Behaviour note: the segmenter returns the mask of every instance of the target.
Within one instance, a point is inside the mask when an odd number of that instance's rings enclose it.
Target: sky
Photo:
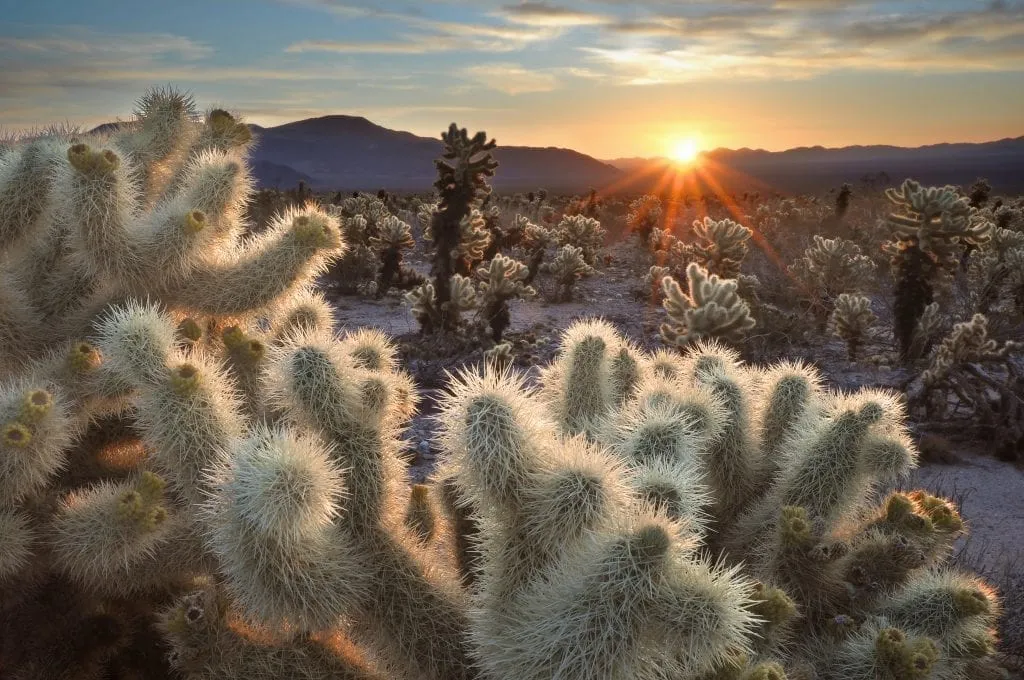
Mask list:
[[[424,3],[401,0],[0,0],[0,129],[12,132],[59,121],[86,126],[130,116],[135,100],[150,86],[172,85],[193,93],[200,107],[222,106],[264,126],[328,114],[362,115],[383,126],[435,137],[451,122],[490,134],[501,144],[568,147],[601,158],[664,155],[682,140],[694,138],[700,147],[783,149],[811,145],[893,144],[911,146],[949,141],[983,141],[1024,135],[1024,0],[889,0],[542,0],[434,0]]]

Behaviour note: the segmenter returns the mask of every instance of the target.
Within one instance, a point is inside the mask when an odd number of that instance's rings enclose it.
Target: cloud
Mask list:
[[[570,27],[607,24],[614,21],[613,17],[561,7],[542,2],[525,1],[515,5],[504,5],[497,14],[506,18],[511,22],[529,25]]]
[[[602,45],[580,47],[595,68],[603,66],[623,84],[677,83],[714,78],[798,79],[841,70],[933,72],[940,73],[999,71],[1024,72],[1024,3],[993,2],[979,8],[942,12],[923,12],[889,3],[889,12],[865,12],[857,1],[826,4],[813,0],[794,0],[763,4],[749,13],[737,13],[735,8],[748,0],[734,0],[688,16],[661,14],[634,21],[622,21],[605,27],[609,38]],[[637,38],[648,39],[638,45]]]
[[[462,71],[465,76],[489,88],[513,95],[525,93],[546,92],[555,90],[558,85],[558,79],[554,74],[542,71],[529,70],[517,64],[507,63],[492,63],[467,67]]]
[[[134,34],[112,33],[101,34],[85,27],[66,27],[62,36],[32,38],[0,36],[0,55],[5,53],[46,60],[59,55],[94,58],[131,55],[141,58],[172,56],[191,61],[200,60],[214,55],[213,48],[185,37],[161,33],[138,33]]]

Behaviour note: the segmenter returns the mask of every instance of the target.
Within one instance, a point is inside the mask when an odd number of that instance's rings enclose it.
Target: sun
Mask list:
[[[699,152],[699,148],[696,140],[692,137],[679,140],[674,143],[671,150],[671,158],[676,162],[682,164],[689,164],[696,160]]]

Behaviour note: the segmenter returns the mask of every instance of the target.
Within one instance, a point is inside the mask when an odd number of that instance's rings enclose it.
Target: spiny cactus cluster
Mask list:
[[[670,321],[661,325],[661,335],[664,343],[682,348],[701,340],[718,339],[728,342],[737,342],[757,324],[750,314],[750,307],[737,293],[738,281],[723,279],[716,275],[710,274],[696,263],[691,263],[686,270],[689,292],[685,293],[674,279],[667,276],[662,280],[663,304]]]
[[[443,157],[435,162],[439,177],[434,185],[438,193],[439,201],[430,219],[428,234],[433,243],[435,250],[432,272],[432,281],[439,325],[438,330],[456,328],[456,310],[448,310],[452,299],[451,279],[455,275],[470,276],[473,264],[482,256],[490,238],[478,208],[481,203],[491,192],[487,181],[494,173],[498,165],[489,152],[496,146],[495,140],[487,141],[486,133],[480,132],[471,138],[465,129],[460,129],[453,123],[442,136],[444,147]]]
[[[591,275],[595,273],[595,269],[587,263],[582,248],[571,245],[563,245],[549,262],[543,263],[540,267],[540,271],[550,274],[554,280],[556,285],[555,301],[567,302],[573,299],[575,285],[578,280]]]
[[[457,480],[461,498],[480,518],[477,606],[473,641],[489,677],[565,678],[966,678],[991,672],[998,599],[984,582],[941,566],[965,526],[950,503],[923,492],[889,494],[879,503],[875,492],[913,467],[916,454],[905,433],[899,403],[888,393],[827,394],[815,372],[799,364],[782,364],[763,370],[744,367],[731,352],[715,345],[699,345],[686,355],[643,355],[602,322],[580,322],[566,332],[558,359],[542,373],[538,403],[516,377],[496,371],[463,375],[446,399],[442,415],[443,478]],[[520,537],[530,549],[517,550],[513,536]]]
[[[908,359],[914,331],[924,309],[933,302],[936,290],[948,286],[949,277],[959,263],[964,247],[982,245],[992,238],[993,224],[970,205],[968,199],[959,195],[954,187],[924,187],[908,178],[899,189],[887,189],[886,195],[896,208],[886,221],[893,233],[894,241],[890,246],[893,270],[896,281],[894,315],[894,332],[904,359]]]
[[[687,251],[691,260],[696,262],[710,273],[725,279],[738,279],[741,266],[749,250],[748,242],[752,235],[752,230],[730,219],[716,220],[706,216],[703,220],[693,222],[693,230],[694,242],[687,244]]]
[[[828,239],[814,234],[812,245],[805,250],[803,256],[788,268],[790,272],[809,297],[820,317],[826,318],[836,306],[838,297],[843,294],[856,294],[871,291],[877,266],[869,257],[863,254],[860,247],[854,242],[840,238]]]
[[[834,309],[830,318],[834,333],[847,343],[848,355],[851,361],[856,359],[860,349],[868,338],[877,318],[871,308],[871,300],[866,296],[846,293],[842,293],[836,298]]]
[[[642,244],[648,244],[652,231],[662,226],[663,216],[663,207],[660,199],[652,195],[645,195],[632,202],[629,206],[629,210],[626,220],[629,231],[638,235]]]
[[[597,219],[579,214],[565,216],[554,229],[555,238],[560,246],[570,245],[579,248],[586,265],[593,266],[596,262],[598,253],[604,245],[606,231]]]

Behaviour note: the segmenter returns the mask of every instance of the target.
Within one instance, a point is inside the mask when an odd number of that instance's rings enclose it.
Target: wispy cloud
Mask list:
[[[550,26],[567,27],[597,25],[602,25],[614,22],[614,17],[609,15],[582,11],[554,5],[544,2],[525,1],[514,5],[505,5],[495,14],[506,18],[511,22],[537,26]]]
[[[519,65],[510,63],[494,63],[473,66],[465,68],[463,72],[467,77],[489,88],[513,95],[538,92],[548,92],[556,89],[558,85],[558,79],[554,74],[542,71],[527,69]]]
[[[626,84],[676,83],[715,78],[797,79],[842,70],[936,72],[1024,71],[1024,4],[993,2],[982,7],[943,12],[891,11],[866,15],[852,7],[865,2],[821,3],[816,0],[793,0],[765,4],[748,13],[736,13],[736,3],[725,3],[710,11],[690,16],[658,15],[635,21],[623,21],[606,27],[611,36],[621,36],[627,43],[581,47],[592,63],[604,66]],[[638,46],[628,41],[641,36],[654,42]]]

